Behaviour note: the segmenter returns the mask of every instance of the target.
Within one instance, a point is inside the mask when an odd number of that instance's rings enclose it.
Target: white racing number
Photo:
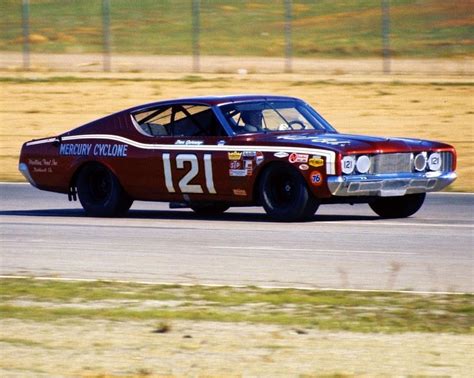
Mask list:
[[[190,170],[184,175],[178,183],[179,190],[183,193],[204,193],[202,185],[198,184],[189,184],[199,173],[199,164],[198,157],[193,154],[178,154],[176,157],[176,169],[180,170],[185,169],[185,163],[188,162],[191,166]],[[207,191],[211,194],[216,194],[213,179],[212,162],[212,158],[211,154],[204,154],[204,171]],[[171,166],[170,156],[169,152],[162,155],[164,170],[166,189],[171,193],[175,193],[176,191],[173,182],[173,178]]]

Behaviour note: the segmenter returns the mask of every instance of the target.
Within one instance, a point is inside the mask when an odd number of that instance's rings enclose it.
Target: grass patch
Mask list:
[[[2,279],[0,287],[0,317],[46,322],[68,318],[101,319],[120,321],[132,320],[139,321],[157,320],[160,325],[169,325],[168,321],[181,320],[230,322],[243,322],[286,325],[331,330],[342,330],[358,332],[439,332],[474,333],[474,313],[473,294],[449,295],[435,294],[425,295],[384,292],[352,292],[282,289],[273,289],[190,286],[168,285],[152,285],[98,281],[83,282],[25,279]]]
[[[379,0],[352,1],[348,0],[321,0],[317,1],[294,2],[292,12],[293,54],[302,57],[333,57],[380,56],[382,47],[381,36],[381,13]],[[285,46],[285,2],[220,0],[201,2],[200,46],[202,55],[254,56],[284,56]],[[399,0],[390,3],[392,48],[393,56],[440,57],[474,55],[472,12],[473,8],[472,2],[462,1],[453,6],[442,0]],[[187,0],[162,1],[144,0],[114,0],[111,6],[112,51],[119,53],[152,55],[156,54],[175,55],[191,54],[193,37],[191,1]],[[30,3],[30,35],[32,51],[57,53],[100,52],[103,44],[101,8],[101,2],[89,0],[75,1],[49,0],[37,0]],[[21,51],[22,32],[21,27],[21,7],[15,0],[5,0],[0,3],[0,9],[5,27],[0,29],[0,49],[10,51]]]

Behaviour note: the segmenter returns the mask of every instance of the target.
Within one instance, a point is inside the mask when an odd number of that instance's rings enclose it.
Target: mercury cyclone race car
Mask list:
[[[115,113],[53,137],[25,142],[21,151],[19,170],[32,185],[40,189],[67,194],[70,200],[79,199],[88,216],[123,216],[135,201],[164,201],[176,206],[186,206],[201,214],[214,215],[224,212],[230,207],[262,205],[271,218],[282,221],[301,220],[312,216],[321,204],[366,202],[379,216],[387,218],[408,217],[417,212],[423,204],[426,193],[441,190],[455,180],[456,154],[452,146],[432,141],[339,134],[326,120],[304,101],[291,97],[255,95],[189,98],[151,103]]]

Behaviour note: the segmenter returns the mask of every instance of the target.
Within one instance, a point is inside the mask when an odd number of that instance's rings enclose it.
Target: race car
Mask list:
[[[236,95],[186,98],[151,103],[127,109],[83,125],[57,136],[25,142],[21,150],[19,170],[30,183],[39,189],[67,194],[70,200],[79,199],[87,215],[102,217],[124,216],[135,200],[169,202],[172,207],[188,207],[200,214],[216,216],[233,206],[262,206],[270,217],[279,221],[296,221],[311,218],[321,204],[348,203],[367,203],[382,218],[398,218],[411,216],[422,207],[427,192],[440,191],[456,179],[456,153],[454,147],[442,143],[423,140],[340,134],[315,110],[301,99],[283,96],[261,95]]]

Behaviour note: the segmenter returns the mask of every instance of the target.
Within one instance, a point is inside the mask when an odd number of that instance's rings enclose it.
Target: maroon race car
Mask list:
[[[455,180],[456,154],[452,146],[436,142],[410,139],[373,137],[340,134],[311,107],[300,99],[280,96],[243,95],[239,96],[200,97],[157,102],[128,109],[102,118],[55,137],[29,141],[22,146],[19,169],[30,183],[40,189],[68,194],[70,200],[79,199],[87,214],[93,216],[123,216],[135,200],[168,202],[172,205],[189,207],[199,214],[213,215],[221,213],[233,206],[261,205],[272,218],[283,221],[301,220],[312,216],[320,204],[366,202],[379,215],[386,218],[409,217],[422,207],[426,192],[439,191]]]

